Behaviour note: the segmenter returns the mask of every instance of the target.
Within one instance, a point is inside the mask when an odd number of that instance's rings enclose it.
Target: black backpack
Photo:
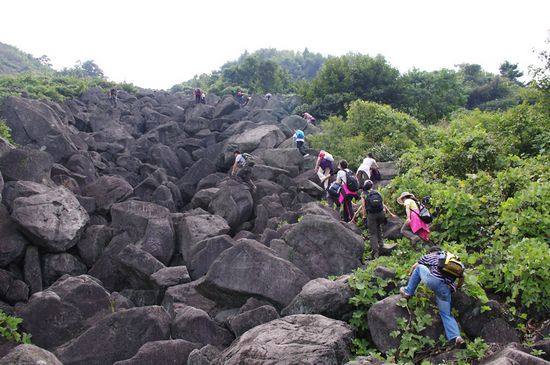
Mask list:
[[[357,192],[359,189],[359,183],[354,173],[350,170],[346,170],[346,185],[349,191],[353,192]]]
[[[377,213],[382,212],[384,208],[383,199],[381,195],[376,191],[371,191],[373,192],[368,192],[366,199],[365,198],[366,204],[366,208],[367,212],[372,213]]]

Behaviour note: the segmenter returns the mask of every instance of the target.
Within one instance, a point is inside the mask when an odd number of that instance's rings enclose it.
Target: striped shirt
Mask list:
[[[430,253],[423,256],[418,262],[420,264],[428,267],[432,275],[437,278],[444,281],[450,288],[452,292],[456,292],[457,288],[455,282],[454,284],[455,279],[448,276],[441,272],[438,266],[439,260],[441,256],[441,252],[433,252],[435,253]]]

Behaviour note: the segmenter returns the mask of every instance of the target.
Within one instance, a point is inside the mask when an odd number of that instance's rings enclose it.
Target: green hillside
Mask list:
[[[44,63],[40,61],[40,59],[35,58],[31,55],[21,51],[15,47],[0,42],[0,74],[14,74],[30,72],[49,72],[53,70],[47,65],[47,57],[44,58]]]

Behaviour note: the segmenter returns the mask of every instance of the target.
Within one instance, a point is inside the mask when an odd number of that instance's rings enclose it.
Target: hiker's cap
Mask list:
[[[414,194],[407,192],[402,192],[398,199],[397,197],[397,202],[402,205],[403,205],[403,200],[407,197],[412,197],[413,199],[415,198]]]

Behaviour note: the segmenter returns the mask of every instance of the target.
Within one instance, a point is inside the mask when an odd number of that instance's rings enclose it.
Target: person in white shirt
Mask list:
[[[359,167],[357,171],[357,177],[359,181],[360,186],[363,186],[365,181],[371,179],[371,169],[374,168],[378,169],[378,165],[375,159],[374,158],[372,153],[368,153],[368,157],[364,159],[362,163]]]
[[[250,189],[253,193],[256,189],[256,185],[252,182],[252,170],[253,162],[248,162],[245,158],[240,152],[239,150],[234,151],[235,161],[231,169],[231,176],[235,176],[239,178],[250,187]]]

